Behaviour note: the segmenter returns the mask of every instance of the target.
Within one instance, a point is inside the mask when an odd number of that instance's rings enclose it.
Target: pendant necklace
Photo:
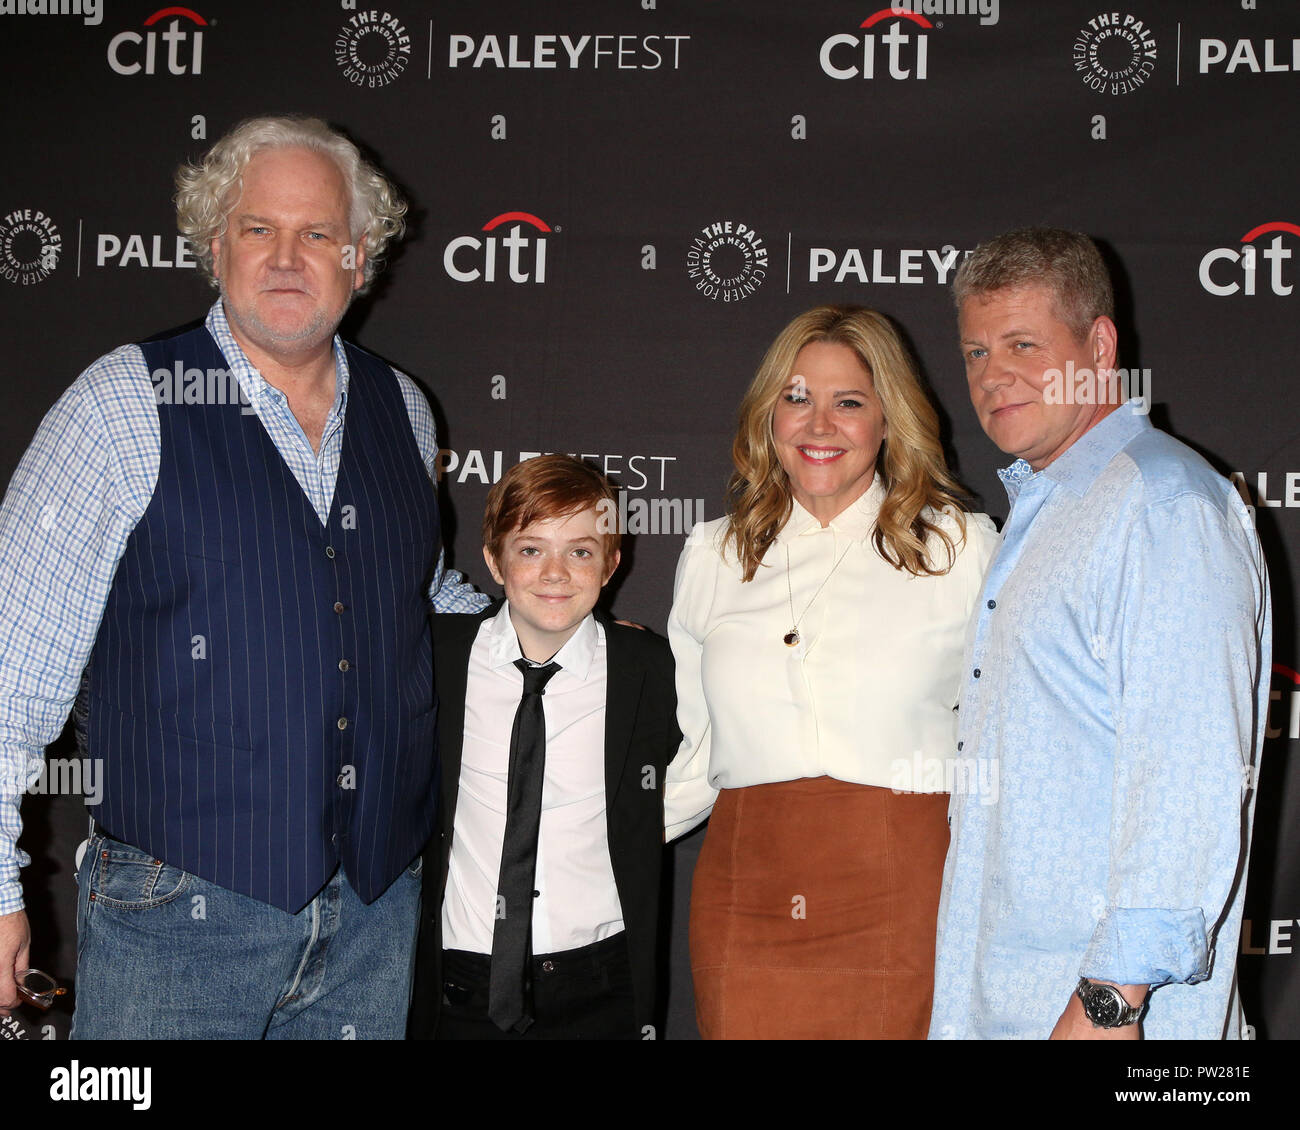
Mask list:
[[[805,607],[803,614],[797,619],[794,614],[792,587],[790,577],[790,559],[788,543],[785,547],[787,570],[787,586],[792,627],[783,637],[783,641],[787,647],[794,647],[798,645],[801,638],[798,628],[799,621],[803,619],[834,573],[852,548],[852,541],[835,562],[825,578]]]

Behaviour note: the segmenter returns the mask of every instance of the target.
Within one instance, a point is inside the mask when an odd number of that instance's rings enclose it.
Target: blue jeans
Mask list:
[[[79,870],[77,999],[72,1039],[396,1039],[404,1038],[414,960],[421,887],[419,856],[375,903],[363,905],[339,869],[308,906],[295,915],[224,888],[154,859],[136,848],[96,833],[91,838]]]

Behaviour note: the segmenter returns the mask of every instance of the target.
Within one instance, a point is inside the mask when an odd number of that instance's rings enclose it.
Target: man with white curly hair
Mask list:
[[[405,202],[347,138],[315,118],[283,117],[246,120],[177,174],[178,225],[220,296],[197,329],[116,349],[86,370],[49,412],[14,476],[0,512],[0,947],[0,1013],[16,1005],[31,940],[18,879],[19,798],[66,719],[84,669],[89,671],[89,755],[103,765],[103,791],[79,873],[76,1038],[400,1038],[404,1030],[418,914],[420,852],[433,826],[437,782],[429,610],[474,611],[487,601],[443,567],[434,476],[437,444],[429,405],[410,379],[334,334],[351,300],[370,284],[387,245],[402,234]]]

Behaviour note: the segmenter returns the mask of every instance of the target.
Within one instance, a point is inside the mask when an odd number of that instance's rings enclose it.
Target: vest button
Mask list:
[[[345,658],[339,660],[338,667],[341,672],[347,672],[350,668],[350,662]]]
[[[340,602],[335,602],[333,606],[333,611],[337,614],[342,614],[345,610],[345,605]]]
[[[554,962],[550,960],[546,960],[541,963],[541,967],[543,971],[549,973],[554,971],[555,967]]]
[[[328,558],[332,559],[336,556],[334,548],[331,546],[325,546],[325,553]]]
[[[340,717],[337,722],[337,728],[341,731],[346,730],[348,726],[348,720],[344,717]]]

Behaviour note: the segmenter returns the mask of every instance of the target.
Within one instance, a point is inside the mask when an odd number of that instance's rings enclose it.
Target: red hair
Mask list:
[[[489,492],[484,513],[482,532],[484,546],[494,559],[499,558],[506,537],[539,521],[568,517],[593,507],[607,520],[601,523],[606,558],[610,560],[620,547],[621,535],[618,528],[616,492],[607,477],[590,465],[572,456],[560,454],[550,454],[527,460],[510,468]]]

